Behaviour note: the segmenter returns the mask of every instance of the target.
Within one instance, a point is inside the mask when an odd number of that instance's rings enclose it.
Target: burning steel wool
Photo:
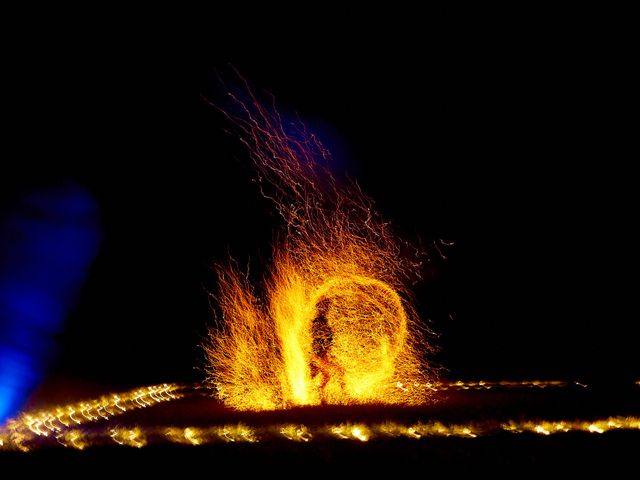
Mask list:
[[[373,402],[415,404],[425,401],[430,392],[422,386],[435,379],[434,370],[423,360],[430,349],[418,324],[408,285],[420,276],[420,253],[395,236],[374,208],[373,202],[355,183],[339,181],[329,170],[330,154],[316,137],[300,123],[285,124],[279,114],[262,106],[247,86],[248,102],[229,94],[243,114],[235,115],[223,112],[234,124],[256,167],[261,194],[273,202],[285,223],[273,247],[271,271],[258,290],[252,287],[247,277],[234,266],[219,267],[219,289],[217,297],[222,316],[222,328],[211,332],[210,342],[206,346],[211,384],[224,404],[240,409],[265,410],[304,405],[369,403]]]

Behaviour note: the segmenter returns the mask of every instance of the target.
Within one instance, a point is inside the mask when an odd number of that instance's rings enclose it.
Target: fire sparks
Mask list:
[[[356,184],[339,182],[328,169],[329,151],[301,124],[285,125],[278,113],[265,109],[248,88],[249,103],[232,96],[243,113],[240,117],[227,115],[237,127],[258,171],[261,194],[273,202],[284,221],[284,227],[273,248],[271,271],[258,293],[235,267],[220,267],[218,300],[224,323],[222,331],[212,331],[210,343],[205,346],[209,362],[210,383],[226,405],[245,410],[269,410],[303,405],[373,403],[420,404],[431,394],[430,390],[416,387],[434,379],[434,369],[423,359],[430,349],[419,329],[407,286],[420,275],[419,254],[392,234],[388,225],[374,209],[373,202]]]

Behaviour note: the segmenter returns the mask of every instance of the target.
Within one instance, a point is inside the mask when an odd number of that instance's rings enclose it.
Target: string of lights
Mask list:
[[[0,428],[0,450],[14,450],[29,451],[40,447],[59,445],[80,450],[88,447],[115,443],[123,446],[142,447],[148,444],[167,443],[201,445],[228,442],[250,443],[283,440],[302,442],[324,439],[366,441],[391,437],[418,439],[430,437],[450,437],[473,438],[501,433],[526,433],[548,435],[571,432],[602,433],[620,430],[640,430],[640,416],[611,416],[603,418],[555,420],[535,419],[515,419],[503,421],[483,421],[464,423],[449,423],[440,421],[404,423],[390,421],[378,423],[329,423],[320,426],[288,423],[280,423],[264,426],[252,426],[241,423],[212,425],[207,427],[185,426],[132,426],[125,423],[118,424],[118,417],[126,413],[160,404],[202,395],[206,390],[200,385],[162,384],[142,387],[127,392],[113,393],[94,399],[24,412]],[[590,388],[580,382],[535,381],[498,381],[441,382],[426,385],[435,391],[501,389]]]
[[[86,448],[111,444],[140,448],[148,445],[167,443],[197,446],[228,442],[247,443],[285,441],[302,442],[339,440],[364,442],[394,438],[403,438],[416,440],[439,437],[475,438],[503,433],[512,434],[532,434],[546,436],[571,432],[602,434],[613,431],[640,430],[640,417],[627,417],[616,416],[589,420],[511,420],[499,423],[490,421],[455,424],[440,422],[419,422],[411,424],[389,422],[369,424],[363,423],[346,423],[311,426],[287,423],[264,426],[254,426],[243,424],[227,424],[204,427],[187,426],[161,427],[118,426],[94,429],[71,428],[54,436],[55,441],[36,442],[34,438],[16,436],[15,430],[0,441],[0,450],[20,450],[25,452],[45,446],[60,446],[81,450]]]

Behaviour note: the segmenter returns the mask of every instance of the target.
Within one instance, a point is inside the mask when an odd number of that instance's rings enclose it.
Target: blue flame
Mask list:
[[[70,310],[98,249],[100,234],[97,203],[86,190],[76,185],[65,185],[24,195],[16,207],[0,216],[0,423],[15,413],[41,378],[55,348],[55,335],[61,330],[63,322]]]

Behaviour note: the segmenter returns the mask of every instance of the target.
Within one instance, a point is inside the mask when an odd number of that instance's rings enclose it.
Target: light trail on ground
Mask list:
[[[210,392],[200,384],[191,385],[170,383],[142,387],[125,392],[112,393],[92,399],[23,412],[0,428],[0,450],[29,451],[43,447],[60,446],[81,450],[89,447],[113,444],[140,448],[152,444],[169,443],[195,446],[228,442],[247,443],[282,441],[303,442],[339,440],[362,442],[396,438],[403,438],[416,440],[437,437],[475,438],[499,434],[531,434],[545,436],[574,432],[597,434],[626,430],[640,430],[640,416],[612,416],[566,419],[521,418],[456,422],[426,420],[411,422],[386,421],[376,422],[329,422],[316,424],[278,422],[257,425],[220,422],[204,426],[188,425],[172,425],[170,419],[155,425],[140,426],[118,418],[128,413],[181,399],[209,396]],[[578,382],[533,380],[529,381],[471,381],[441,382],[424,385],[436,392],[472,390],[555,389],[577,388],[588,389],[588,385]]]

